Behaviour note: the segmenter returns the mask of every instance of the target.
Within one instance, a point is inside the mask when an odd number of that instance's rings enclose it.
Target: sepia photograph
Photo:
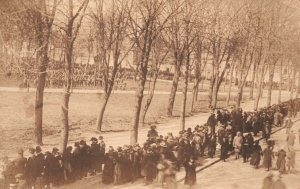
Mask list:
[[[300,0],[0,0],[0,189],[300,189]]]

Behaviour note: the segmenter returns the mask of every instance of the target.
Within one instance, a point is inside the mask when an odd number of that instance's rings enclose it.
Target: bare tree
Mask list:
[[[98,130],[101,131],[104,114],[105,110],[115,83],[116,78],[122,62],[127,56],[132,49],[133,46],[129,43],[128,44],[124,44],[127,33],[128,27],[127,6],[126,1],[122,0],[113,0],[110,7],[107,7],[105,11],[103,8],[103,1],[96,1],[96,12],[92,16],[96,32],[95,34],[97,50],[97,58],[101,66],[100,73],[103,79],[103,86],[104,92],[101,103],[100,107],[100,111],[96,122]],[[112,61],[112,67],[110,65]]]
[[[152,59],[150,67],[150,75],[149,85],[148,96],[144,107],[141,116],[141,123],[144,127],[146,115],[151,104],[152,100],[154,96],[156,84],[159,74],[161,64],[162,64],[167,57],[169,51],[163,47],[162,39],[161,41],[159,36],[158,38],[153,45],[152,54]]]
[[[64,78],[64,92],[62,100],[61,109],[62,124],[61,139],[61,151],[64,152],[66,148],[68,142],[69,130],[69,103],[71,92],[72,78],[72,74],[73,56],[74,44],[78,34],[83,18],[89,2],[89,0],[85,0],[81,2],[78,8],[74,14],[74,8],[75,8],[73,0],[69,0],[68,5],[67,22],[64,26],[60,27],[64,33],[64,39],[65,45],[64,49],[65,53]]]
[[[130,140],[132,144],[136,144],[138,137],[138,130],[139,124],[140,114],[144,92],[145,85],[147,77],[150,54],[152,50],[153,44],[157,37],[164,27],[167,21],[173,14],[173,12],[169,13],[166,11],[167,1],[165,0],[138,0],[132,1],[135,12],[129,11],[130,27],[132,39],[135,43],[138,50],[137,69],[137,86],[135,103],[133,116],[133,120]]]

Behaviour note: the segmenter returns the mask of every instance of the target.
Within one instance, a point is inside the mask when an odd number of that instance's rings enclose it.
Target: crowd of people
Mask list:
[[[240,108],[234,108],[230,111],[225,109],[216,111],[216,115],[213,110],[206,123],[202,125],[198,125],[193,129],[189,128],[180,132],[176,136],[171,132],[165,136],[159,135],[154,124],[148,132],[147,139],[143,145],[126,145],[115,148],[110,146],[106,149],[105,143],[102,136],[98,138],[91,138],[90,145],[84,140],[75,143],[74,147],[68,146],[62,155],[57,148],[53,148],[52,152],[46,151],[44,154],[40,146],[29,149],[31,156],[27,158],[24,157],[22,148],[18,150],[18,157],[12,161],[7,160],[5,168],[3,172],[7,186],[9,184],[18,183],[18,188],[48,188],[70,183],[82,178],[102,172],[101,176],[103,184],[110,184],[119,185],[130,182],[132,183],[143,177],[146,185],[153,183],[153,182],[167,189],[172,189],[176,188],[176,173],[183,167],[186,173],[185,180],[186,185],[191,186],[196,184],[196,167],[201,165],[201,157],[212,158],[216,156],[217,145],[220,144],[220,159],[225,162],[228,157],[230,152],[234,153],[236,159],[243,158],[243,162],[248,162],[256,168],[260,166],[261,156],[263,157],[263,165],[269,171],[272,165],[274,141],[269,140],[272,128],[285,126],[288,134],[287,140],[289,145],[289,151],[286,152],[282,149],[275,154],[278,158],[276,163],[278,170],[282,173],[286,172],[286,158],[289,163],[287,167],[288,171],[293,167],[293,151],[292,147],[295,139],[293,130],[291,128],[292,123],[291,117],[295,116],[300,109],[300,99],[296,99],[252,112],[245,112]],[[258,141],[254,141],[254,137],[261,133],[269,146],[263,151]]]

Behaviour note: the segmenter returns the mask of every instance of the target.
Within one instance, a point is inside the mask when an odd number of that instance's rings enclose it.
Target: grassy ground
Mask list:
[[[1,133],[0,134],[0,156],[10,149],[15,148],[21,143],[26,146],[32,143],[34,122],[34,105],[35,93],[0,92],[0,122]],[[69,114],[70,123],[73,129],[89,129],[94,130],[96,119],[98,114],[101,101],[101,94],[72,94],[71,96]],[[112,94],[105,113],[103,129],[105,131],[118,131],[127,130],[130,128],[133,114],[134,94]],[[62,94],[56,93],[45,93],[44,98],[44,115],[43,120],[44,132],[44,136],[55,134],[59,132],[61,120],[60,113],[60,106],[62,99]],[[165,116],[168,102],[168,95],[163,94],[161,95],[155,95],[152,103],[150,107],[146,118],[147,126],[152,123],[162,123],[172,119]],[[197,112],[207,112],[207,96],[200,96],[199,100],[196,104],[196,108]],[[176,98],[174,109],[174,117],[179,116],[182,98],[180,94]],[[187,107],[190,107],[190,95],[189,95]],[[224,101],[219,103],[224,105]],[[144,98],[148,98],[146,94]],[[226,98],[220,98],[221,100]]]

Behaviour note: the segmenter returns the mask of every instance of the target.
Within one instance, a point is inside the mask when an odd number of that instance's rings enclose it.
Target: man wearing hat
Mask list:
[[[104,136],[99,136],[100,154],[99,152],[99,154],[100,158],[99,156],[99,170],[97,171],[102,172],[102,164],[104,163],[105,149],[105,143],[103,137]]]
[[[51,185],[55,186],[59,186],[59,185],[62,180],[62,168],[60,163],[61,157],[60,158],[58,152],[59,150],[55,147],[54,147],[51,154],[49,151],[45,152],[45,166],[44,175],[46,179],[47,185],[49,188]]]
[[[19,148],[17,151],[18,155],[16,159],[13,160],[13,163],[15,167],[15,174],[23,174],[24,176],[26,167],[27,160],[23,155],[24,152],[22,148]]]
[[[207,121],[208,126],[211,128],[212,133],[215,133],[215,128],[217,124],[217,121],[215,117],[214,111],[212,108],[211,110],[210,114],[211,113]]]
[[[90,150],[90,146],[88,146],[84,140],[82,140],[79,142],[81,154],[81,173],[83,177],[86,177],[88,173],[91,168],[91,161],[90,163],[91,158],[89,157],[91,157]]]
[[[158,137],[159,136],[157,130],[156,132],[156,127],[157,126],[153,125],[149,128],[151,129],[149,130],[147,135],[148,139],[152,141],[156,141],[156,140]]]
[[[92,143],[91,144],[90,150],[91,156],[91,175],[95,175],[97,171],[98,170],[100,165],[99,166],[100,162],[100,145],[98,143],[98,139],[94,137],[92,137],[91,140]]]
[[[34,165],[34,170],[33,170],[36,175],[36,177],[35,186],[38,188],[43,186],[41,185],[44,185],[43,181],[44,179],[43,180],[44,168],[45,162],[44,153],[43,155],[42,150],[40,146],[36,146],[35,153],[36,151],[36,156],[33,161],[35,166]]]

